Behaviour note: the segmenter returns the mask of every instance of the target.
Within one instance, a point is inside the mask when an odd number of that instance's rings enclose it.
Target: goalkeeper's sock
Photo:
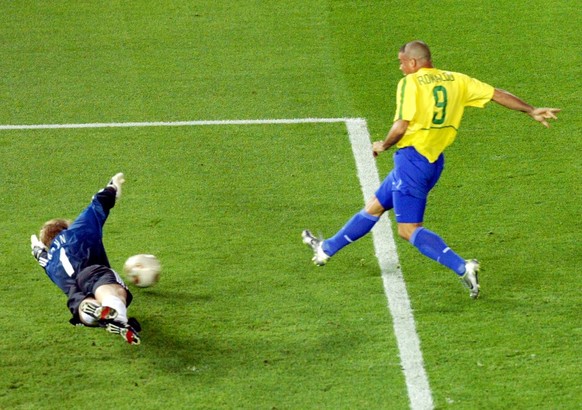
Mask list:
[[[423,227],[418,227],[413,233],[410,239],[410,243],[416,247],[422,254],[451,269],[461,277],[465,272],[465,260],[463,259],[450,248],[446,244],[437,234]]]
[[[124,324],[128,322],[127,312],[127,308],[125,304],[119,297],[113,295],[109,295],[104,297],[101,303],[102,306],[111,307],[117,311],[117,316],[115,319],[116,321],[124,323]]]
[[[379,219],[379,217],[372,216],[363,210],[356,214],[331,238],[324,241],[322,245],[322,249],[328,256],[332,256],[344,247],[366,235],[372,229]]]

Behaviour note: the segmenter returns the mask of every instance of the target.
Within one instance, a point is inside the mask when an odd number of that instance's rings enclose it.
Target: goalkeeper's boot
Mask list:
[[[128,319],[128,323],[135,331],[139,332],[142,330],[141,325],[136,318],[132,317],[129,317]]]
[[[113,321],[108,321],[105,327],[107,331],[114,334],[118,334],[128,343],[134,345],[139,345],[141,341],[140,337],[136,330],[128,323],[124,323],[117,321],[111,320]]]
[[[117,317],[118,313],[114,308],[106,306],[102,306],[96,303],[89,301],[84,300],[80,305],[79,309],[84,313],[92,317],[98,321],[101,322],[114,319]]]
[[[472,259],[474,260],[467,260],[465,266],[465,274],[461,277],[461,281],[465,287],[469,289],[471,298],[476,299],[479,295],[480,287],[478,279],[478,274],[480,266],[478,260]]]
[[[303,244],[304,243],[312,249],[314,253],[312,260],[315,265],[320,266],[324,266],[331,257],[325,253],[322,248],[323,240],[315,237],[309,230],[304,230],[302,233]]]

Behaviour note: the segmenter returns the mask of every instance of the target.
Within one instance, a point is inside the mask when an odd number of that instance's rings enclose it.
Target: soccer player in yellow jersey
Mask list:
[[[308,230],[302,232],[303,241],[314,251],[313,262],[322,267],[335,253],[368,233],[386,210],[394,209],[399,236],[408,241],[424,255],[453,270],[469,290],[471,299],[479,296],[478,260],[465,260],[448,247],[441,237],[423,226],[423,220],[428,194],[437,182],[442,172],[444,164],[443,150],[455,140],[465,107],[482,107],[491,100],[507,108],[525,113],[548,128],[548,119],[557,119],[556,114],[561,110],[553,108],[535,108],[512,94],[460,73],[445,71],[433,67],[430,49],[424,42],[416,40],[405,44],[399,51],[400,68],[405,77],[400,80],[397,90],[397,107],[393,124],[385,140],[373,142],[373,153],[375,157],[394,145],[398,148],[394,155],[394,167],[362,211],[356,214],[331,238],[324,240],[317,238]]]

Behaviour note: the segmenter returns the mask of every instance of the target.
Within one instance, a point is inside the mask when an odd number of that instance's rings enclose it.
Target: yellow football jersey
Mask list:
[[[394,121],[402,119],[410,122],[405,134],[397,144],[398,148],[412,146],[431,162],[436,161],[441,153],[454,141],[466,106],[482,107],[493,98],[494,87],[461,73],[445,71],[434,68],[423,68],[417,72],[406,76],[399,82],[397,92],[397,108]]]

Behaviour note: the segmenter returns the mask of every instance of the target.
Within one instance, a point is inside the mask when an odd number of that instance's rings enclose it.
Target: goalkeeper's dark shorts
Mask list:
[[[133,298],[132,294],[126,285],[117,273],[111,268],[101,265],[92,265],[82,270],[74,279],[75,283],[70,288],[68,295],[69,298],[67,304],[70,311],[73,317],[70,321],[71,324],[76,325],[81,324],[79,317],[79,307],[82,301],[88,297],[94,297],[96,290],[101,286],[109,284],[114,284],[122,286],[126,291],[127,295],[126,302],[126,306],[130,305]]]

